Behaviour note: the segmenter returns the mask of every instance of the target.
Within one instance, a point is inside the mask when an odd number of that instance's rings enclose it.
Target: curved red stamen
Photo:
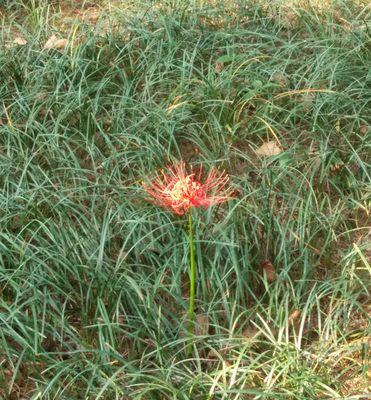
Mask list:
[[[182,162],[168,167],[166,172],[162,169],[153,180],[147,184],[144,184],[144,190],[154,198],[156,203],[165,208],[169,208],[175,213],[181,215],[188,211],[192,207],[208,207],[215,204],[224,202],[228,200],[232,197],[232,189],[226,186],[229,180],[229,176],[223,171],[220,173],[214,168],[210,170],[204,182],[201,182],[202,166],[199,169],[197,175],[193,170],[192,166],[189,168],[191,173],[187,174],[186,163]]]

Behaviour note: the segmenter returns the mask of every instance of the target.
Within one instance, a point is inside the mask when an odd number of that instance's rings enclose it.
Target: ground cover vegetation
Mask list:
[[[253,399],[365,399],[369,393],[370,315],[369,289],[370,277],[370,10],[365,1],[306,2],[294,1],[156,1],[110,2],[0,1],[0,399],[232,400]],[[182,159],[189,165],[220,168],[229,174],[234,199],[194,213],[194,244],[197,272],[195,337],[189,354],[189,335],[184,333],[189,293],[187,220],[148,202],[141,181],[153,176],[158,169]]]

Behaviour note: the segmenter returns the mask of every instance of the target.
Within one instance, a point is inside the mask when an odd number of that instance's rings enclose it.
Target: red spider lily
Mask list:
[[[211,169],[203,182],[201,180],[202,168],[199,169],[196,175],[191,165],[190,169],[190,173],[187,173],[185,162],[178,163],[180,164],[175,163],[167,168],[168,172],[161,171],[150,183],[144,185],[144,189],[155,199],[155,203],[160,205],[165,208],[169,208],[178,215],[182,215],[193,207],[208,207],[215,204],[224,202],[231,198],[232,190],[227,185],[229,177],[224,171],[220,173],[215,169]]]

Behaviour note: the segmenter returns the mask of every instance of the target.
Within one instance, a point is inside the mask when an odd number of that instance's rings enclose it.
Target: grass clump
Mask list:
[[[97,8],[85,2],[78,8],[59,3],[13,1],[2,13],[3,23],[0,56],[0,397],[7,399],[271,399],[362,398],[367,392],[369,352],[369,230],[370,226],[369,11],[361,2],[335,2],[323,8],[301,4],[289,8],[286,2],[223,3],[215,2],[143,2],[127,6],[101,2]],[[192,358],[184,356],[189,341],[182,331],[187,305],[187,243],[182,221],[144,202],[140,181],[165,163],[182,158],[189,163],[226,168],[237,196],[227,204],[197,215],[195,244],[198,272],[196,303],[196,336]],[[63,46],[44,47],[51,34],[66,40]],[[274,141],[276,150],[272,156],[261,151],[261,146]]]

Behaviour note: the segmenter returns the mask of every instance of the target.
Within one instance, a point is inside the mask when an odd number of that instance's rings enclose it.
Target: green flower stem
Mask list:
[[[194,244],[193,225],[192,213],[192,209],[190,209],[189,214],[189,233],[190,255],[190,288],[189,311],[189,318],[190,324],[189,329],[191,334],[195,333],[194,332],[194,311],[195,289],[195,280],[196,276],[195,265]]]

